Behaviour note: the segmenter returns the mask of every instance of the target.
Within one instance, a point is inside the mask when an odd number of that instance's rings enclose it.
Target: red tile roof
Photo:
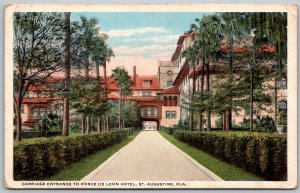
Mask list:
[[[27,98],[23,99],[22,103],[47,103],[53,99],[50,98]]]
[[[178,86],[173,86],[157,93],[158,95],[161,94],[179,94],[179,90]]]
[[[137,75],[136,78],[136,85],[134,85],[132,86],[132,90],[160,90],[160,86],[159,84],[158,77],[156,76],[141,76]],[[151,81],[151,82],[150,86],[144,86],[143,83],[145,81]]]
[[[142,76],[136,75],[136,84],[131,86],[131,88],[133,91],[136,90],[160,90],[160,86],[159,84],[158,77],[156,76]],[[109,90],[115,91],[118,90],[118,86],[117,83],[114,78],[110,76],[110,77],[107,78],[108,91]],[[151,81],[151,82],[150,86],[144,86],[143,83],[145,81]],[[131,75],[131,79],[133,83],[133,78]]]

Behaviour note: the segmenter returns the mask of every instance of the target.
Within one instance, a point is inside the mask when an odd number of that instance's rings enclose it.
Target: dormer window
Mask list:
[[[143,86],[146,87],[150,87],[151,85],[151,81],[149,80],[144,80],[143,82]]]

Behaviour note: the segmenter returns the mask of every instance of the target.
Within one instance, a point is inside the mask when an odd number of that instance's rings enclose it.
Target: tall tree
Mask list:
[[[63,23],[62,14],[58,13],[34,13],[30,12],[24,13],[16,13],[14,13],[13,21],[14,45],[13,49],[14,55],[13,59],[15,64],[14,69],[14,104],[16,124],[16,141],[21,141],[21,133],[22,123],[20,110],[23,99],[30,86],[39,82],[43,82],[53,73],[62,69],[62,46],[60,41],[62,38],[62,33]]]
[[[64,89],[66,94],[64,98],[64,105],[63,120],[63,124],[62,135],[64,136],[68,136],[69,132],[69,91],[70,71],[70,37],[71,33],[70,28],[70,13],[68,12],[66,13],[64,13],[65,25],[65,31],[64,50],[65,70],[65,87]]]
[[[121,121],[122,114],[121,116],[122,110],[122,96],[125,91],[130,87],[131,83],[130,77],[129,77],[128,73],[124,67],[117,67],[111,72],[113,72],[112,75],[117,82],[118,87],[119,91],[119,110],[118,108],[119,113],[118,117],[119,127],[120,131],[122,128],[122,119]]]
[[[190,99],[190,103],[192,104],[194,100],[194,97],[196,89],[196,66],[198,62],[198,56],[199,48],[199,44],[195,43],[193,46],[188,48],[184,50],[182,54],[186,59],[189,63],[189,67],[193,69],[193,75],[192,90],[192,94]],[[194,111],[191,107],[191,105],[190,104],[189,113],[189,128],[192,132],[194,125]]]

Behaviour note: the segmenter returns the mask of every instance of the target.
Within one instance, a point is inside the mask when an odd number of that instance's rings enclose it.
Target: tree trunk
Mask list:
[[[277,94],[278,96],[277,80],[277,66],[276,68],[275,76],[274,85],[274,96],[275,94],[274,99],[274,118],[275,124],[277,124],[278,110],[277,112],[278,99]]]
[[[100,64],[98,63],[96,63],[96,79],[99,80],[100,78]]]
[[[69,134],[69,91],[70,71],[70,28],[70,12],[66,12],[68,13],[64,13],[65,21],[65,45],[64,49],[65,69],[65,87],[64,89],[66,93],[66,96],[64,96],[64,103],[63,122],[62,135],[64,136],[68,136]]]
[[[207,92],[210,92],[210,75],[209,62],[207,62],[206,67],[206,86]],[[211,111],[209,108],[207,111],[207,131],[210,131],[211,129]]]
[[[90,116],[87,116],[86,119],[86,134],[89,134],[90,132],[91,123],[90,122]]]
[[[109,115],[106,116],[107,132],[108,131],[110,131],[111,130],[110,125]]]
[[[89,60],[87,56],[87,59],[86,59],[84,67],[85,67],[84,71],[84,75],[87,79],[89,76]]]
[[[230,111],[232,110],[228,109],[225,111],[225,130],[228,131],[229,131],[231,127],[230,126],[231,120]]]
[[[226,117],[224,111],[222,114],[222,130],[226,130]]]
[[[85,115],[82,115],[81,122],[81,130],[83,134],[85,133],[86,129],[86,119]]]
[[[21,135],[22,121],[20,109],[21,109],[21,103],[19,99],[17,99],[16,101],[15,108],[16,113],[15,111],[16,127],[16,139],[14,140],[18,141],[21,141]]]
[[[192,91],[191,101],[192,103],[194,102],[194,98],[196,86],[195,73],[195,64],[193,67],[193,76]],[[189,124],[189,128],[192,132],[194,125],[193,125],[194,123],[194,115],[193,110],[190,110],[190,120],[189,118],[190,122]]]
[[[119,111],[118,120],[119,126],[119,130],[121,130],[121,88],[119,88],[119,107],[118,105]]]
[[[250,68],[250,132],[254,131],[253,130],[253,75],[252,68],[250,65],[251,70]]]
[[[106,64],[106,59],[103,64],[104,74],[104,81],[105,89],[104,94],[105,92],[105,97],[107,97],[107,90],[108,86],[107,83],[107,79]]]
[[[101,118],[98,117],[97,120],[97,132],[100,133],[101,131]]]
[[[202,65],[201,76],[201,80],[200,91],[202,95],[204,88],[204,69],[205,71],[204,66],[204,57],[202,60]],[[200,128],[199,128],[202,132],[203,128],[203,116],[201,112],[200,115]]]
[[[202,118],[203,120],[202,115],[202,113],[200,113],[199,112],[198,117],[199,121],[198,119],[199,125],[199,131],[202,131],[202,127],[203,123]]]
[[[102,125],[101,125],[102,127],[102,131],[107,131],[106,126],[107,126],[106,121],[106,116],[105,114],[102,118],[101,116]]]

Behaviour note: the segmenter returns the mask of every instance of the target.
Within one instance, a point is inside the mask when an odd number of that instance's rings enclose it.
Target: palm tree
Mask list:
[[[70,34],[71,36],[70,27],[70,12],[66,12],[65,14],[64,12],[65,24],[65,42],[64,46],[65,46],[64,50],[65,66],[65,87],[66,95],[64,98],[64,105],[63,120],[63,124],[62,135],[64,136],[68,136],[69,134],[69,94],[68,89],[69,91],[70,72]]]
[[[107,81],[107,63],[111,61],[110,60],[113,56],[114,58],[114,53],[112,49],[113,48],[108,47],[108,45],[105,45],[105,48],[103,54],[104,52],[102,59],[102,64],[101,64],[103,67],[104,72],[104,76],[105,92],[105,97],[107,94],[107,86],[108,88]]]
[[[220,15],[223,23],[224,23],[222,31],[227,41],[227,56],[228,64],[229,78],[229,82],[233,82],[233,56],[234,48],[233,46],[234,42],[234,38],[236,35],[240,35],[241,31],[241,23],[237,21],[239,17],[239,13],[224,13]],[[233,96],[229,93],[230,103],[229,108],[226,108],[225,113],[225,130],[230,130],[232,127],[232,101]],[[231,88],[232,87],[228,88],[231,89]]]
[[[117,67],[111,72],[113,72],[112,75],[117,82],[119,91],[119,113],[118,117],[119,127],[120,131],[122,128],[122,119],[121,121],[122,114],[121,116],[122,110],[122,96],[124,92],[127,88],[128,90],[129,85],[131,85],[130,82],[130,78],[128,74],[128,73],[124,67]]]
[[[211,61],[213,57],[214,58],[216,59],[216,55],[221,39],[220,40],[220,35],[222,31],[222,27],[223,27],[219,17],[216,15],[213,15],[202,18],[202,22],[203,27],[202,34],[203,38],[204,36],[203,44],[205,45],[206,49],[206,55],[205,59],[207,60],[206,63],[206,92],[210,94],[210,59]],[[210,131],[211,127],[211,111],[210,106],[207,110],[207,130]]]
[[[190,99],[191,104],[193,103],[194,99],[195,92],[196,88],[196,79],[195,75],[196,71],[195,68],[198,63],[198,56],[199,48],[199,44],[195,43],[193,46],[188,48],[184,50],[182,54],[186,59],[189,63],[190,68],[193,68],[193,76],[192,91],[192,95]],[[194,116],[192,108],[190,106],[189,111],[190,111],[189,122],[189,128],[192,132],[193,128]]]
[[[80,16],[81,22],[81,26],[80,24],[79,28],[81,32],[79,36],[80,42],[83,48],[81,52],[81,57],[83,58],[84,64],[84,76],[85,78],[89,78],[89,69],[91,64],[90,62],[90,58],[93,52],[93,50],[96,41],[99,33],[99,29],[97,26],[98,23],[96,18],[87,19],[85,16]],[[89,133],[90,131],[90,117],[83,114],[82,117],[82,129],[83,133]]]

